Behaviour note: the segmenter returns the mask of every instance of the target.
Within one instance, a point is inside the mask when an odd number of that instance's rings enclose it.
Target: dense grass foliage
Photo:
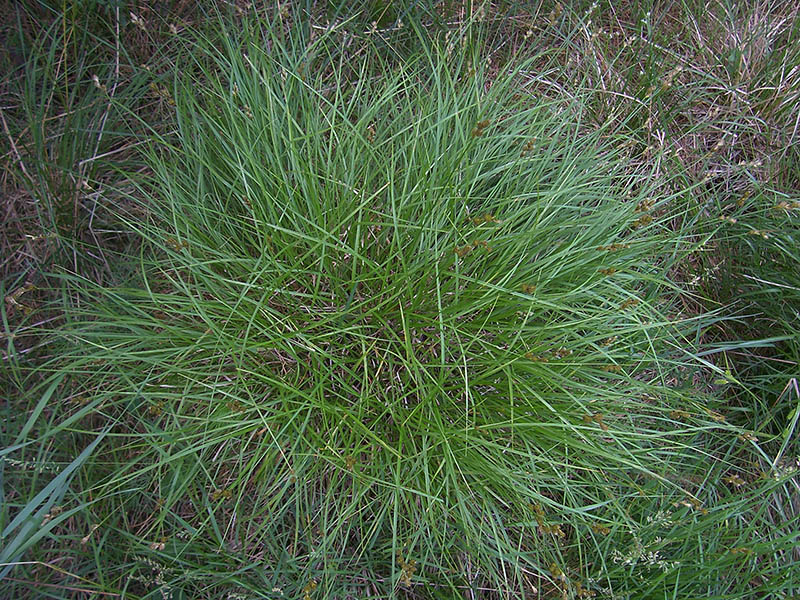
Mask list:
[[[413,19],[387,24],[398,43],[352,41],[351,22],[340,15],[327,26],[288,26],[290,14],[246,15],[240,11],[232,21],[215,16],[170,38],[171,76],[149,67],[118,86],[119,65],[94,81],[83,67],[75,73],[94,94],[75,110],[96,128],[62,156],[65,181],[79,164],[114,243],[93,247],[78,217],[96,218],[85,199],[74,210],[76,234],[58,228],[59,204],[43,204],[42,221],[74,255],[42,275],[50,296],[36,310],[26,306],[22,271],[2,281],[19,290],[5,308],[4,368],[19,400],[6,413],[0,480],[0,581],[17,596],[111,593],[133,598],[690,598],[774,598],[797,592],[797,384],[782,365],[797,361],[797,337],[788,331],[798,307],[793,196],[770,190],[738,202],[694,203],[715,185],[674,169],[677,157],[638,149],[645,112],[627,105],[611,112],[599,89],[564,89],[550,78],[565,68],[558,52],[528,50],[498,67],[484,52],[499,33],[470,22],[442,37]],[[29,101],[63,85],[52,54],[27,92]],[[50,196],[47,176],[20,170],[32,195]],[[758,342],[746,340],[743,323],[761,323]],[[747,354],[740,373],[727,362],[729,351]],[[708,257],[710,247],[735,257],[728,264]],[[87,247],[92,270],[79,270],[78,254]],[[41,135],[29,147],[43,153],[52,141]],[[18,155],[45,172],[43,156]],[[14,338],[7,323],[22,312]],[[111,122],[121,130],[100,135]]]

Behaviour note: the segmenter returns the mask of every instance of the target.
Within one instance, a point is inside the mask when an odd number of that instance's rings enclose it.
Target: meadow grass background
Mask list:
[[[11,598],[790,598],[798,595],[798,478],[800,263],[798,259],[800,54],[798,10],[783,2],[523,3],[184,3],[84,2],[6,3],[2,27],[3,249],[1,267],[3,442],[0,457],[0,595]]]

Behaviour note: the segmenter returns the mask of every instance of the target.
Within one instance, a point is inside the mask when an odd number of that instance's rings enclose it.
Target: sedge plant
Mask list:
[[[64,325],[51,332],[53,357],[34,373],[61,403],[37,414],[14,449],[17,463],[99,439],[74,476],[72,491],[84,529],[75,544],[52,547],[72,558],[73,572],[101,589],[134,597],[403,597],[741,597],[742,590],[797,585],[784,580],[796,528],[791,515],[766,538],[762,529],[786,503],[790,464],[768,465],[753,436],[718,413],[714,397],[692,388],[696,348],[704,318],[680,319],[681,291],[667,275],[696,242],[672,228],[678,203],[654,184],[652,166],[625,160],[626,139],[616,124],[587,125],[581,97],[549,101],[528,90],[531,62],[498,73],[487,69],[474,35],[441,43],[419,34],[419,51],[401,63],[385,60],[367,44],[347,60],[334,50],[338,26],[314,35],[258,18],[188,38],[173,85],[161,90],[175,116],[172,133],[155,132],[144,157],[151,171],[132,198],[147,210],[119,210],[119,217],[140,241],[140,253],[121,264],[113,285],[62,274]],[[749,472],[730,471],[747,460],[754,465]]]

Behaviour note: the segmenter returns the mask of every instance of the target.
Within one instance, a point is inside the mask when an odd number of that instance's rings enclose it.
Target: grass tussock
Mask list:
[[[793,14],[765,4],[749,13],[672,7],[635,16],[594,5],[567,10],[559,4],[499,19],[502,7],[393,13],[375,5],[366,24],[337,10],[247,12],[157,24],[153,14],[83,28],[110,63],[67,63],[55,50],[67,44],[65,18],[42,35],[26,61],[27,87],[17,87],[18,109],[10,114],[11,160],[19,191],[40,211],[23,214],[55,240],[43,255],[23,257],[24,236],[8,238],[17,253],[4,280],[4,376],[19,399],[6,412],[0,479],[0,577],[15,595],[106,592],[131,597],[280,598],[525,598],[786,597],[797,590],[797,383],[786,375],[797,362],[794,185],[785,167],[788,130],[759,129],[764,118],[785,126],[795,80],[767,65],[791,65]],[[51,109],[59,126],[82,135],[40,135],[24,123],[47,123]],[[152,64],[129,61],[160,35],[169,40]],[[740,48],[724,65],[710,62],[713,43]],[[127,55],[118,28],[137,42]],[[753,161],[767,147],[770,169]]]

